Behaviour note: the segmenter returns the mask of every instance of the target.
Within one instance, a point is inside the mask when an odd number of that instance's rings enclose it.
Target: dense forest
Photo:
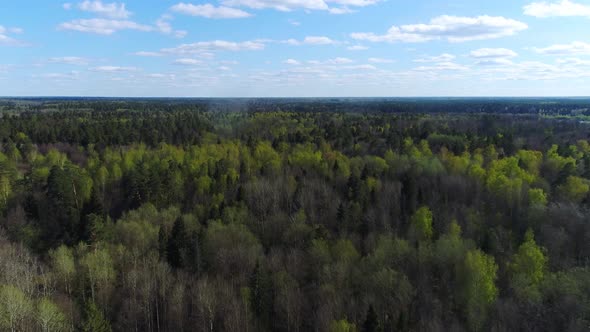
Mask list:
[[[379,332],[402,331],[589,331],[590,325],[590,124],[585,121],[590,111],[588,100],[466,99],[389,100],[385,99],[335,100],[129,100],[63,99],[2,100],[0,109],[0,331],[280,331]]]

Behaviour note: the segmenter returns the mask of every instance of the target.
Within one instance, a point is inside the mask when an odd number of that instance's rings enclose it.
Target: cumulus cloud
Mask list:
[[[127,20],[114,20],[98,18],[92,19],[79,19],[68,22],[61,23],[57,28],[61,30],[70,30],[74,31],[99,34],[106,35],[110,35],[118,31],[125,30],[134,30],[147,32],[155,30],[150,26],[141,24]]]
[[[509,49],[503,48],[479,48],[481,49],[474,50],[470,52],[470,56],[477,59],[496,58],[510,58],[515,57],[519,54]]]
[[[77,4],[75,7],[82,11],[93,13],[97,15],[102,16],[113,19],[126,19],[131,16],[132,13],[126,9],[125,3],[104,3],[100,0],[90,1],[87,0]],[[70,10],[74,8],[74,5],[71,3],[65,3],[61,6],[66,10]]]
[[[10,36],[10,34],[18,34],[23,32],[24,31],[20,28],[7,28],[1,25],[0,26],[0,45],[22,46],[24,43]]]
[[[323,36],[307,36],[302,40],[290,39],[283,41],[282,42],[287,44],[296,46],[305,45],[332,45],[339,44],[339,42],[331,39],[329,37]]]
[[[251,14],[242,10],[234,8],[223,6],[216,6],[209,4],[196,5],[188,3],[179,3],[171,7],[172,11],[177,13],[194,16],[216,19],[241,18],[250,17]]]
[[[131,30],[147,32],[159,32],[166,35],[171,35],[181,39],[188,33],[182,30],[174,30],[169,21],[173,18],[169,15],[162,15],[153,25],[143,24],[127,19],[132,13],[127,11],[124,3],[113,3],[105,4],[100,1],[85,1],[78,4],[76,8],[88,12],[93,13],[100,17],[85,19],[76,19],[58,24],[58,30],[66,30],[105,35],[110,35],[123,30]],[[73,8],[73,4],[67,3],[62,6],[67,10]]]
[[[293,59],[288,59],[282,62],[285,64],[292,65],[300,65],[301,63],[300,61]]]
[[[392,26],[386,33],[381,35],[373,33],[352,33],[351,38],[358,40],[364,40],[374,42],[390,42],[388,43],[401,42],[414,43],[435,40],[446,40],[450,42],[462,42],[491,39],[514,35],[518,32],[528,28],[527,24],[516,20],[497,16],[490,16],[464,17],[443,15],[433,19],[427,24],[416,24],[397,26]]]
[[[177,30],[173,29],[173,28],[169,21],[173,18],[172,17],[168,15],[162,15],[156,22],[155,26],[158,31],[163,34],[168,35],[172,35],[177,38],[182,38],[186,36],[187,32],[183,30]]]
[[[524,14],[540,18],[557,17],[571,17],[575,16],[590,17],[590,5],[582,4],[567,0],[563,0],[558,2],[535,2],[524,6]]]
[[[543,48],[533,48],[534,51],[540,54],[551,55],[590,55],[590,43],[576,41],[569,44],[557,44],[553,45]]]

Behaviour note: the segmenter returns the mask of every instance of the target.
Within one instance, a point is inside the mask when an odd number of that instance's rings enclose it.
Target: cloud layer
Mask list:
[[[352,33],[351,38],[358,40],[364,40],[372,42],[390,42],[388,43],[400,42],[415,43],[436,40],[446,40],[450,42],[462,42],[491,39],[510,36],[528,28],[527,24],[513,19],[495,16],[490,16],[464,17],[444,15],[435,18],[426,24],[417,24],[397,26],[392,26],[386,33],[381,35],[373,33]]]

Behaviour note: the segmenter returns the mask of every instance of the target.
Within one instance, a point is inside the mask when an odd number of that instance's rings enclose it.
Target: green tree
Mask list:
[[[57,306],[53,302],[46,298],[42,298],[39,302],[37,306],[37,318],[41,331],[46,332],[56,332],[65,331],[69,330],[67,322],[65,316]]]
[[[587,196],[590,191],[590,181],[586,179],[574,176],[569,176],[564,184],[560,185],[557,189],[563,199],[577,203],[580,203]]]
[[[0,288],[0,326],[5,330],[14,332],[26,330],[26,320],[32,312],[33,307],[31,302],[21,290],[12,285],[2,285]]]
[[[88,302],[85,307],[84,314],[84,320],[82,326],[82,332],[112,332],[111,326],[109,322],[106,318],[103,313],[94,302]]]
[[[511,287],[519,299],[525,300],[538,301],[541,295],[538,288],[544,277],[548,259],[545,255],[542,248],[537,245],[534,239],[533,231],[529,229],[525,235],[524,241],[520,246],[517,252],[513,256],[509,265],[509,269],[511,276]]]
[[[469,326],[472,330],[477,331],[481,330],[487,318],[488,309],[495,301],[498,294],[498,290],[495,283],[498,267],[493,258],[477,249],[467,252],[463,263],[457,272],[460,280],[459,286],[461,288],[459,293]]]
[[[328,331],[331,332],[357,332],[357,328],[356,328],[355,324],[354,324],[344,319],[340,320],[335,320],[331,322]]]
[[[428,241],[432,240],[433,232],[432,220],[433,216],[431,211],[428,207],[424,206],[418,209],[411,217],[411,228],[410,230],[413,237],[418,241]]]

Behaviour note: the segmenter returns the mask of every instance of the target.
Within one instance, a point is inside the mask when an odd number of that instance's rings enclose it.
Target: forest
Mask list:
[[[267,99],[258,100],[30,98],[0,100],[0,331],[150,331],[269,331],[386,332],[399,331],[590,331],[590,122],[590,100],[574,99]]]

